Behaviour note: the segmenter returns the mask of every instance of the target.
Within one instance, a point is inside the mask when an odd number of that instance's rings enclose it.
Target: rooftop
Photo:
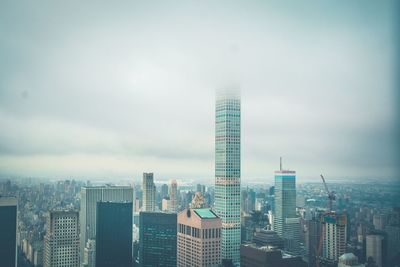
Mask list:
[[[218,218],[218,217],[211,209],[207,208],[199,208],[197,209],[193,209],[193,210],[200,218],[205,219]]]

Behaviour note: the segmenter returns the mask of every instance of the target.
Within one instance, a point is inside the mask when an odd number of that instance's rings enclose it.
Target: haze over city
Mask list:
[[[105,179],[140,179],[142,172],[151,170],[160,181],[171,178],[214,181],[214,119],[216,90],[233,87],[241,89],[242,105],[242,182],[273,180],[273,171],[279,168],[279,157],[283,155],[285,168],[296,169],[299,181],[318,179],[322,171],[333,179],[398,178],[398,107],[395,82],[398,39],[395,12],[397,5],[395,1],[331,2],[306,1],[301,4],[253,1],[245,5],[240,2],[123,2],[118,5],[111,3],[71,2],[61,5],[49,1],[42,5],[31,1],[11,2],[0,3],[0,175],[22,177]]]

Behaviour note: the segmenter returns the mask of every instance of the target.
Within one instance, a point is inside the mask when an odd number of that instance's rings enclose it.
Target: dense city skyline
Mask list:
[[[326,3],[307,1],[290,5],[277,2],[227,3],[198,2],[152,4],[135,2],[125,3],[117,7],[111,4],[67,3],[63,6],[49,2],[43,5],[23,0],[18,3],[6,2],[0,3],[0,70],[0,177],[25,177],[103,179],[115,180],[135,178],[138,182],[143,171],[155,172],[155,179],[170,179],[212,182],[214,174],[213,110],[216,89],[237,86],[241,88],[242,106],[242,181],[273,181],[273,174],[280,156],[284,157],[287,168],[296,169],[299,181],[318,179],[321,172],[334,179],[397,178],[398,166],[396,131],[397,109],[395,90],[396,51],[398,43],[395,12],[397,5],[394,0],[381,3],[371,1]]]

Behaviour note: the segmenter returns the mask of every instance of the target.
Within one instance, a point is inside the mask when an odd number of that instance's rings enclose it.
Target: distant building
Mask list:
[[[132,224],[133,226],[132,217],[132,203],[97,202],[97,215],[96,238],[96,267],[126,267],[132,265]]]
[[[17,219],[18,201],[16,197],[4,197],[0,195],[0,260],[1,266],[10,267],[17,267],[17,247],[16,243],[17,237]]]
[[[257,231],[254,233],[253,242],[259,247],[267,247],[284,250],[284,241],[275,231],[271,230],[267,230],[261,229],[263,230]]]
[[[386,253],[387,241],[384,235],[378,234],[371,234],[366,236],[366,258],[372,257],[378,267],[385,267],[386,265],[386,261],[387,257]]]
[[[143,180],[142,184],[143,192],[143,202],[142,211],[155,211],[156,209],[156,186],[155,188],[153,173],[143,173]]]
[[[80,252],[82,256],[84,253],[84,249],[89,239],[96,240],[96,234],[97,202],[105,202],[109,201],[116,202],[132,202],[134,193],[133,192],[133,188],[128,186],[97,186],[95,187],[83,187],[81,188],[80,219]],[[81,257],[81,261],[83,261],[83,257]]]
[[[190,204],[190,208],[206,208],[206,203],[204,198],[201,192],[196,192],[193,197],[192,202]]]
[[[147,212],[140,212],[139,249],[139,266],[144,267],[150,267],[154,266],[163,267],[171,267],[177,265],[177,213]]]
[[[324,236],[323,245],[323,258],[328,260],[337,262],[340,256],[346,252],[347,230],[347,217],[345,213],[341,214],[337,214],[333,212],[323,215],[323,224],[325,224]]]
[[[201,208],[199,209],[186,209],[179,213],[178,216],[177,251],[177,266],[182,267],[191,266],[195,267],[210,266],[219,266],[221,263],[220,253],[221,237],[221,219],[211,210],[207,208]]]
[[[353,253],[346,253],[339,257],[338,267],[363,267],[366,265],[360,264],[359,265],[358,259]]]
[[[171,180],[170,183],[169,194],[170,198],[170,202],[168,207],[168,211],[174,213],[176,213],[178,210],[178,196],[177,185],[177,181],[175,180]]]
[[[47,220],[47,226],[48,228],[44,240],[44,267],[72,267],[79,266],[79,213],[76,211],[50,211]]]
[[[241,245],[240,256],[241,254],[241,267],[279,267],[307,267],[307,263],[303,261],[300,256],[295,256],[284,253],[280,250],[272,249],[265,247],[258,247],[254,245],[250,244]]]
[[[161,199],[167,198],[169,193],[168,190],[169,192],[168,186],[167,184],[163,184],[161,187],[160,193],[161,195]]]
[[[300,253],[300,222],[296,212],[296,171],[282,170],[282,162],[281,160],[280,170],[275,172],[275,212],[274,217],[273,230],[277,232],[277,234],[283,238],[285,243],[285,249],[295,253]]]
[[[240,217],[240,183],[241,161],[241,103],[239,94],[235,93],[222,92],[217,95],[215,113],[215,211],[222,221],[222,225],[221,258],[232,260],[235,265],[240,265],[241,226]]]
[[[89,239],[84,249],[84,252],[81,266],[84,267],[96,267],[95,262],[95,240]]]

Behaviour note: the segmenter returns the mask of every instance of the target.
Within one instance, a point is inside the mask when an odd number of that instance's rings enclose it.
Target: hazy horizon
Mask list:
[[[129,2],[112,3],[70,2],[61,4],[48,1],[8,1],[0,3],[0,177],[80,178],[86,180],[140,178],[143,172],[154,172],[156,179],[214,179],[214,126],[215,90],[239,85],[241,91],[242,121],[242,183],[273,178],[273,172],[279,168],[279,156],[284,158],[284,168],[296,170],[298,180],[319,180],[320,172],[332,179],[399,178],[399,143],[397,83],[398,29],[396,14],[398,4],[394,1],[331,2],[307,1],[289,4],[276,1],[226,2],[197,1],[179,2]]]

